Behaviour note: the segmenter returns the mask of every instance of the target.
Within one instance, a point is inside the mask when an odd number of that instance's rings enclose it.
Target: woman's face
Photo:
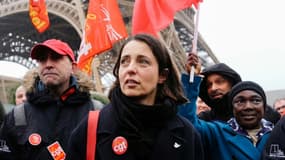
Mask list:
[[[122,51],[120,64],[119,71],[119,77],[120,87],[122,91],[126,96],[136,98],[138,101],[138,103],[149,105],[154,104],[157,90],[157,86],[159,83],[163,83],[166,77],[159,75],[159,70],[158,63],[151,50],[147,44],[143,42],[135,40],[133,40],[124,46]]]

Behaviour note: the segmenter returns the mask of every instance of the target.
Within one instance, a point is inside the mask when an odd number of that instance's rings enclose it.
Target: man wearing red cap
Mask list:
[[[72,50],[67,43],[54,39],[50,39],[36,45],[31,49],[31,58],[38,62],[38,67],[30,71],[25,75],[23,84],[27,91],[27,100],[23,105],[15,107],[6,117],[1,128],[0,135],[0,159],[24,159],[35,160],[41,159],[48,160],[57,159],[64,160],[66,156],[66,150],[69,137],[73,129],[90,110],[97,109],[90,97],[89,91],[94,88],[94,84],[87,76],[77,69],[74,54]]]

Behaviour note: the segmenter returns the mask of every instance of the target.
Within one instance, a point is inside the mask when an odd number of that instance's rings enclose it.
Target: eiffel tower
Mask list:
[[[50,28],[43,33],[39,34],[31,24],[29,14],[29,0],[0,0],[0,61],[7,61],[19,64],[29,69],[37,66],[36,62],[31,59],[29,55],[31,48],[34,44],[38,43],[50,38],[55,38],[62,39],[70,44],[75,53],[77,53],[81,42],[82,32],[88,7],[89,0],[46,0],[46,4],[50,21]],[[160,32],[163,41],[167,44],[178,67],[179,71],[182,71],[186,60],[186,53],[190,52],[192,48],[192,43],[194,27],[194,19],[195,11],[191,8],[177,12],[173,23],[167,28]],[[115,44],[113,49],[103,54],[98,55],[96,58],[97,59],[96,74],[97,79],[93,77],[95,81],[97,90],[101,92],[106,90],[113,83],[112,70],[117,55],[116,52],[119,48],[119,44]],[[198,54],[202,61],[202,66],[205,67],[218,62],[218,60],[212,52],[210,48],[203,39],[200,34],[198,37]],[[119,7],[129,34],[131,29],[131,23],[134,0],[118,0]]]

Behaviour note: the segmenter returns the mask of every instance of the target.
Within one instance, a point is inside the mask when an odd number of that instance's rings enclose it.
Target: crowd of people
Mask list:
[[[207,159],[228,160],[256,160],[285,159],[285,132],[285,120],[283,116],[285,112],[285,98],[277,99],[272,106],[267,103],[266,96],[262,86],[252,81],[243,81],[241,77],[236,71],[226,64],[220,63],[201,69],[201,61],[196,53],[189,53],[185,65],[185,71],[180,75],[166,45],[157,38],[147,34],[139,34],[128,37],[123,43],[118,53],[118,57],[113,69],[115,80],[108,94],[108,103],[104,104],[91,96],[91,91],[95,90],[94,84],[90,77],[77,68],[74,53],[69,45],[61,40],[55,39],[50,39],[37,44],[31,49],[30,57],[38,63],[37,67],[27,72],[23,78],[23,83],[15,90],[15,106],[6,114],[0,105],[0,160],[72,160],[90,159],[103,160],[126,159],[135,160],[152,160],[156,159],[173,160],[186,160],[190,159],[201,160]],[[189,82],[192,65],[195,69],[194,82]]]

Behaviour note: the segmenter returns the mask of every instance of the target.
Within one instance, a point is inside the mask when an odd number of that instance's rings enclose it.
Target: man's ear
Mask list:
[[[72,62],[72,67],[73,73],[76,73],[74,72],[80,68],[77,67],[77,63],[76,62]]]
[[[163,82],[167,79],[169,72],[168,68],[166,68],[160,73],[158,83],[160,84],[165,83]]]

